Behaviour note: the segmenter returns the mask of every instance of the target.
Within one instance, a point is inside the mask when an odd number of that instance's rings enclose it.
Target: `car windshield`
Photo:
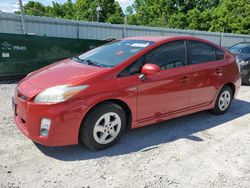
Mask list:
[[[230,49],[229,47],[229,51],[235,54],[248,53],[246,52],[250,50],[247,50],[250,48],[250,44],[246,44],[242,43],[243,44],[238,44],[234,46],[233,45]]]
[[[95,66],[104,67],[113,67],[123,62],[139,52],[153,44],[154,44],[154,42],[141,40],[119,40],[121,41],[117,41],[109,43],[89,51],[77,57],[73,58],[75,61]]]

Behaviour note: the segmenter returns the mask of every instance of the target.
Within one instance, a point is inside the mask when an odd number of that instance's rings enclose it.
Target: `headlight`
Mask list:
[[[248,61],[240,61],[239,59],[238,63],[241,65],[246,65],[250,62]]]
[[[80,92],[89,87],[88,85],[77,86],[65,85],[60,85],[58,86],[52,87],[45,90],[40,93],[35,97],[34,102],[41,103],[56,103],[65,101],[71,98]]]

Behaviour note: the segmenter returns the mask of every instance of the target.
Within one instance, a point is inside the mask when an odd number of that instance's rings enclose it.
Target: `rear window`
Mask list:
[[[214,49],[213,47],[205,43],[200,42],[196,41],[191,41],[189,42],[191,53],[191,64],[198,64],[208,62],[215,61],[216,59]]]
[[[222,60],[224,59],[224,55],[225,53],[224,51],[220,49],[215,46],[214,46],[204,43],[197,41],[189,41],[189,45],[191,50],[190,52],[191,60],[192,64],[196,64],[208,62]]]
[[[215,48],[216,58],[216,60],[223,60],[224,58],[224,53],[226,53],[222,50],[218,48]]]
[[[82,62],[88,61],[95,62],[104,67],[112,67],[117,65],[123,62],[141,51],[146,48],[154,44],[154,42],[141,40],[120,40],[122,41],[118,41],[112,42],[97,48],[87,52],[83,54],[78,57],[79,60],[82,60]]]

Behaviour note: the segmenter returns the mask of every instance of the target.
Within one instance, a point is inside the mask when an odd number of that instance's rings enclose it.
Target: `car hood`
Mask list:
[[[66,59],[57,63],[52,64],[43,68],[33,72],[26,77],[20,84],[26,82],[35,87],[40,89],[44,89],[55,86],[59,85],[72,84],[76,84],[80,82],[82,83],[83,82],[90,78],[95,76],[102,72],[106,71],[107,69],[108,68],[103,68],[82,64],[74,61],[70,59]]]
[[[246,61],[250,60],[250,54],[249,54],[243,53],[245,54],[236,54],[236,55],[238,59],[238,60],[242,61]]]

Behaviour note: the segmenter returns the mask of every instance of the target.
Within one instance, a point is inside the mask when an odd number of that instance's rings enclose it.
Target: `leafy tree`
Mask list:
[[[249,0],[134,0],[134,3],[126,9],[127,23],[131,25],[138,25],[153,26],[173,28],[198,30],[222,32],[250,34],[250,5]],[[24,7],[25,14],[39,16],[47,16],[81,20],[88,21],[97,21],[97,17],[99,17],[99,21],[117,24],[121,24],[124,23],[124,15],[122,9],[117,1],[113,0],[76,0],[74,4],[71,0],[67,0],[64,4],[60,4],[53,1],[52,6],[45,6],[38,2],[29,1]],[[101,10],[97,11],[97,7],[101,6]]]
[[[121,8],[119,4],[113,0],[103,0],[99,2],[98,1],[86,0],[77,0],[75,4],[74,3],[75,17],[76,19],[92,21],[97,21],[97,14],[99,14],[99,21],[103,22],[118,23],[123,23],[123,13]],[[97,7],[101,6],[101,10],[99,11],[97,11]]]
[[[73,5],[72,0],[67,0],[67,2],[62,5],[62,9],[65,11],[65,15],[64,18],[69,19],[74,19],[74,3]]]
[[[128,23],[134,25],[140,25],[157,26],[184,29],[203,30],[205,31],[228,32],[250,34],[250,5],[249,0],[174,0],[135,0],[132,6],[127,9],[128,15]]]
[[[96,10],[94,6],[93,1],[89,0],[76,0],[75,4],[74,5],[74,10],[75,14],[74,18],[80,20],[82,20],[93,21],[96,14]]]
[[[209,30],[212,31],[216,31],[223,32],[223,31],[231,33],[237,33],[250,34],[250,21],[249,23],[250,17],[250,4],[248,0],[223,0],[219,5],[213,9],[212,13],[211,26]]]
[[[39,16],[46,16],[47,9],[48,8],[39,2],[29,1],[24,7],[24,13],[28,15]]]
[[[134,9],[133,6],[128,6],[126,9],[126,14],[128,15],[132,15],[134,13]]]
[[[187,28],[187,19],[186,15],[182,12],[179,12],[172,14],[168,21],[168,27],[171,28],[182,29]]]
[[[106,22],[114,24],[120,24],[124,23],[124,16],[121,8],[118,2],[115,2],[114,11],[110,13],[111,12],[108,12],[107,17],[105,21]]]
[[[48,10],[49,10],[48,13],[54,17],[65,18],[66,16],[66,10],[62,9],[64,8],[63,5],[60,4],[55,2],[52,2],[52,7],[49,7]]]
[[[53,1],[51,6],[44,6],[42,3],[31,1],[24,5],[24,10],[26,15],[45,16],[56,17],[70,19],[74,19],[88,21],[97,21],[97,14],[99,17],[99,21],[103,22],[107,22],[111,23],[120,24],[124,22],[124,17],[122,9],[119,4],[119,3],[114,0],[100,0],[99,2],[96,0],[78,0],[74,3],[72,3],[72,0],[67,0],[65,3],[61,4],[57,3]],[[97,11],[97,6],[101,6],[101,11]],[[15,12],[19,14],[21,12]]]

